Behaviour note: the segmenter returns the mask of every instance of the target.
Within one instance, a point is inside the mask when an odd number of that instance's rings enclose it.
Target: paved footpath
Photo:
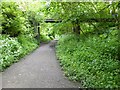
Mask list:
[[[48,43],[50,44],[45,44],[39,47],[39,48],[29,55],[20,60],[19,62],[14,64],[9,68],[2,73],[2,88],[77,88],[79,86],[78,83],[74,83],[70,81],[64,76],[63,71],[61,71],[61,66],[60,68],[59,63],[57,59],[56,58],[54,48],[50,47],[53,43]]]

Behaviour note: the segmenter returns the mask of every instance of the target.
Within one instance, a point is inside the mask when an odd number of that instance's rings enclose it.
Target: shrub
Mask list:
[[[12,64],[18,61],[19,61],[20,57],[21,58],[35,49],[38,45],[37,46],[37,41],[34,39],[27,36],[20,36],[17,38],[13,38],[6,35],[1,35],[0,33],[0,55],[1,53],[0,58],[0,71],[2,71],[8,67]]]
[[[36,48],[38,45],[37,46],[38,43],[34,38],[26,35],[21,35],[18,37],[18,41],[24,49],[24,54],[26,54]]]
[[[25,18],[23,17],[23,13],[22,12],[18,7],[18,5],[14,2],[2,2],[1,5],[2,13],[4,20],[2,23],[2,28],[3,28],[2,32],[3,34],[7,34],[13,37],[15,37],[19,35],[20,34],[25,32],[25,30],[27,30],[25,26]]]
[[[40,42],[47,42],[51,40],[46,36],[44,34],[40,34]]]
[[[0,35],[0,39],[1,41],[0,46],[0,50],[1,58],[0,56],[1,60],[0,58],[1,62],[1,66],[2,65],[1,69],[3,69],[9,66],[13,63],[19,60],[17,59],[22,55],[23,51],[23,49],[21,45],[20,44],[19,42],[18,44],[17,38],[11,38],[7,36],[4,36]]]

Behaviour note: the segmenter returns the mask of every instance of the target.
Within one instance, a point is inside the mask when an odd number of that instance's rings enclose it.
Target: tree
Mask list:
[[[90,21],[99,21],[93,26],[99,26],[97,25],[101,26],[98,24],[103,24],[102,28],[110,27],[111,26],[109,25],[114,26],[115,23],[105,23],[108,22],[110,18],[111,20],[111,22],[116,20],[112,20],[114,19],[113,14],[111,11],[115,11],[113,10],[117,8],[116,7],[117,3],[101,2],[51,2],[49,8],[48,10],[47,8],[47,12],[49,12],[47,16],[49,17],[47,18],[49,18],[62,19],[63,23],[61,24],[65,23],[64,24],[67,22],[70,22],[71,26],[72,29],[73,27],[73,32],[77,33],[75,34],[80,34],[81,27],[80,22],[86,22],[92,25],[94,24],[90,23],[88,22]],[[119,12],[115,12],[114,14],[118,13]]]

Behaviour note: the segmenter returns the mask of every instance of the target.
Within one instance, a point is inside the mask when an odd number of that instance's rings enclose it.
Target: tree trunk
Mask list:
[[[119,42],[118,47],[118,59],[120,62],[120,22],[118,22],[118,38]]]
[[[38,23],[38,33],[37,38],[40,45],[40,23]]]
[[[76,22],[72,22],[73,26],[73,32],[78,35],[80,35],[80,31],[81,31],[80,25],[78,20],[74,21]]]

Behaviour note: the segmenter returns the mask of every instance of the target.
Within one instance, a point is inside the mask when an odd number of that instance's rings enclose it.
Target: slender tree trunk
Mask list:
[[[120,22],[118,22],[118,38],[119,42],[118,47],[118,59],[120,62]]]
[[[40,23],[38,23],[38,33],[37,38],[40,45]]]
[[[37,32],[37,25],[35,21],[33,21],[34,31],[36,34]]]
[[[80,31],[81,31],[80,25],[78,20],[75,21],[77,22],[72,22],[73,26],[73,31],[75,34],[80,35]]]

